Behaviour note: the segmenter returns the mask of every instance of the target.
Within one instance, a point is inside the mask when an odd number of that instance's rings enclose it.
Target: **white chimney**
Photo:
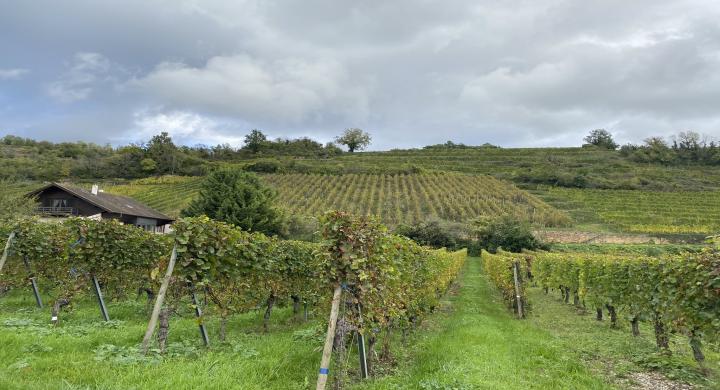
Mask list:
[[[91,192],[93,195],[97,195],[98,193],[99,188],[97,184],[93,184],[92,187]]]

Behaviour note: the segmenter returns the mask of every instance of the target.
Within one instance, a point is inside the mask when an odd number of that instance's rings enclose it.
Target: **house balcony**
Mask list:
[[[44,216],[57,216],[61,217],[70,216],[74,216],[78,215],[78,209],[73,207],[37,207],[37,213]]]

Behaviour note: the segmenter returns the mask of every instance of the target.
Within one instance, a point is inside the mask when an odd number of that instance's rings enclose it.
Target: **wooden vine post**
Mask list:
[[[329,373],[329,365],[331,360],[331,356],[337,321],[342,293],[342,289],[341,285],[337,285],[334,291],[331,308],[330,316],[326,338],[321,361],[316,390],[324,390],[325,388]]]
[[[519,275],[520,271],[519,270],[519,265],[518,261],[513,261],[513,271],[515,288],[517,308],[518,318],[522,319],[524,316],[522,300],[521,291],[521,287]]]
[[[9,234],[3,253],[1,258],[0,259],[0,272],[1,272],[8,257],[10,248],[15,237],[15,233],[14,231]]]
[[[163,303],[175,265],[177,257],[177,244],[173,248],[169,263],[156,299],[152,314],[142,344],[142,353],[147,354],[149,348],[149,344],[154,332]]]

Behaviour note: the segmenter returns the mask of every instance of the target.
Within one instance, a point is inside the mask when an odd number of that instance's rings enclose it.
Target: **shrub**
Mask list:
[[[276,173],[280,171],[282,167],[282,163],[278,160],[274,159],[266,159],[262,160],[259,160],[246,166],[245,170],[253,172],[262,173]]]
[[[401,225],[396,228],[396,233],[408,237],[421,245],[428,246],[435,248],[447,248],[453,250],[468,246],[468,241],[461,227],[437,221],[428,221],[430,222],[418,223],[411,225]]]
[[[531,250],[540,249],[546,247],[533,234],[529,224],[516,219],[510,216],[505,216],[481,224],[477,232],[477,238],[479,247],[493,253],[497,252],[499,248],[513,252],[519,252],[525,249]]]

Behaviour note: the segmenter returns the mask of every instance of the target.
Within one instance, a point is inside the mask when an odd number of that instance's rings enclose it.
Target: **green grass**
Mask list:
[[[587,369],[576,356],[558,345],[558,340],[546,330],[528,321],[517,321],[502,304],[500,298],[481,271],[479,258],[470,258],[461,281],[462,285],[457,295],[451,295],[439,314],[431,319],[416,337],[408,353],[411,359],[401,364],[396,374],[380,379],[359,387],[369,389],[422,388],[427,389],[473,389],[477,388],[498,389],[548,389],[552,388],[597,389],[612,387],[607,380]]]
[[[619,387],[628,387],[633,372],[660,371],[665,377],[681,382],[687,382],[702,388],[720,388],[720,356],[717,347],[704,347],[707,367],[711,369],[711,373],[707,376],[702,373],[697,364],[692,358],[692,353],[686,338],[679,335],[671,336],[670,355],[660,353],[655,345],[652,324],[640,323],[641,334],[638,338],[631,335],[630,324],[623,316],[618,316],[618,328],[610,329],[608,317],[601,321],[595,320],[595,311],[579,310],[572,305],[563,303],[558,293],[544,294],[540,288],[532,287],[527,290],[529,300],[534,310],[527,320],[532,326],[544,329],[555,339],[556,346],[564,350],[576,359],[581,360],[594,373],[613,380]]]
[[[269,334],[262,334],[260,314],[255,313],[233,317],[229,325],[229,340],[224,344],[219,344],[215,333],[210,333],[216,343],[206,352],[200,342],[195,322],[188,309],[182,316],[171,321],[170,348],[175,357],[160,357],[156,354],[148,361],[141,361],[136,351],[146,326],[143,304],[134,302],[110,303],[109,308],[111,316],[121,320],[105,325],[100,319],[97,307],[91,298],[79,302],[74,311],[62,317],[64,321],[61,327],[53,328],[48,325],[49,310],[32,309],[33,303],[26,294],[23,300],[14,292],[12,297],[0,300],[0,389],[78,389],[91,388],[114,389],[192,389],[199,388],[218,389],[231,388],[254,389],[304,389],[306,384],[314,381],[319,360],[318,343],[294,337],[294,332],[315,328],[316,323],[298,324],[292,321],[287,310],[277,310]],[[209,326],[211,332],[218,328],[215,320],[210,319]],[[25,324],[22,320],[30,320],[32,325]]]
[[[117,320],[107,324],[102,322],[94,301],[89,297],[76,303],[75,309],[62,317],[63,323],[58,329],[48,326],[48,310],[35,309],[29,291],[15,291],[0,300],[0,388],[5,389],[202,389],[314,389],[325,319],[322,313],[308,323],[295,321],[287,308],[274,311],[270,333],[262,334],[260,313],[240,315],[231,318],[227,344],[217,343],[217,320],[211,315],[208,323],[213,344],[208,351],[202,347],[194,320],[187,306],[171,322],[170,356],[153,355],[145,362],[135,352],[146,326],[143,302],[129,301],[109,303],[110,315]],[[649,329],[645,327],[641,338],[632,338],[623,321],[619,330],[610,329],[607,324],[594,321],[591,315],[580,315],[570,306],[562,303],[553,295],[545,295],[535,287],[529,289],[532,312],[527,320],[516,320],[482,273],[479,259],[470,257],[457,286],[446,296],[439,308],[410,336],[404,348],[398,336],[394,341],[395,366],[383,368],[383,376],[360,384],[357,380],[350,387],[360,389],[517,389],[538,388],[587,389],[626,388],[630,382],[626,377],[633,371],[647,371],[649,366],[656,366],[667,375],[694,382],[701,387],[717,388],[717,376],[702,379],[681,339],[673,339],[674,357],[656,355]],[[720,369],[717,352],[706,351],[710,368]],[[356,356],[349,356],[350,371],[355,371]]]

